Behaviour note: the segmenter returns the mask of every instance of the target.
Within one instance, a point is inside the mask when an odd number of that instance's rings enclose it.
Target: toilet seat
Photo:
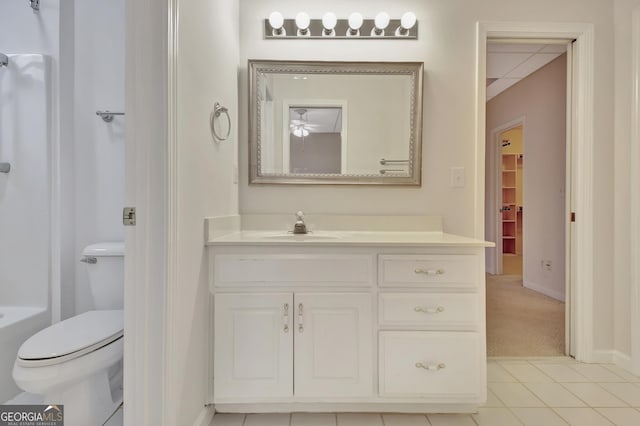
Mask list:
[[[74,359],[101,348],[123,337],[123,310],[102,310],[86,312],[55,324],[37,333],[24,342],[18,351],[17,364],[26,367],[38,367],[59,364]]]

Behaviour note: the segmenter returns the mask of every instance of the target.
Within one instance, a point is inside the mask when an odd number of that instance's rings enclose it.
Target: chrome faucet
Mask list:
[[[302,211],[298,211],[296,214],[296,221],[294,225],[293,234],[306,234],[308,233],[306,225],[303,219],[303,215],[304,216]]]

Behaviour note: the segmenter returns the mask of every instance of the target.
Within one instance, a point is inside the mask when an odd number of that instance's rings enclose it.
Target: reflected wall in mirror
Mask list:
[[[421,185],[422,86],[423,64],[415,62],[404,63],[265,61],[249,60],[250,130],[250,183],[326,184]]]

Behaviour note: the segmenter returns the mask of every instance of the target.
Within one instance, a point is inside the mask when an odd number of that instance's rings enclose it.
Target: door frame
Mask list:
[[[640,263],[633,260],[640,257],[640,203],[640,194],[634,188],[640,187],[640,172],[637,166],[640,162],[640,6],[636,6],[632,13],[631,39],[632,83],[631,133],[630,148],[630,216],[631,220],[630,227],[630,257],[631,261],[630,298],[631,307],[630,312],[631,370],[635,375],[640,375]]]
[[[571,265],[565,266],[575,272],[571,277],[572,283],[570,297],[571,341],[567,352],[574,354],[577,360],[588,362],[596,361],[593,332],[594,318],[593,306],[594,300],[594,280],[592,267],[594,255],[593,237],[594,187],[593,173],[594,107],[594,24],[576,23],[488,22],[477,22],[476,93],[476,158],[475,207],[476,213],[475,234],[476,238],[484,238],[485,214],[484,200],[485,196],[486,103],[486,62],[488,38],[500,38],[575,39],[572,66],[573,71],[571,109],[571,143],[573,155],[571,174],[572,182],[579,182],[572,197],[575,201],[574,210],[579,213],[578,221],[569,224],[573,235],[571,247]]]
[[[489,143],[493,144],[493,167],[491,167],[491,161],[489,161],[490,170],[489,173],[489,181],[493,176],[495,193],[492,200],[493,204],[489,206],[489,211],[493,211],[494,216],[494,220],[493,224],[494,228],[493,233],[495,240],[494,258],[492,263],[493,271],[497,276],[503,274],[503,266],[502,251],[503,247],[502,238],[502,222],[500,213],[500,209],[502,205],[502,175],[501,171],[502,157],[501,134],[519,126],[523,126],[523,138],[524,136],[524,129],[526,118],[522,116],[511,121],[494,128],[491,132]]]

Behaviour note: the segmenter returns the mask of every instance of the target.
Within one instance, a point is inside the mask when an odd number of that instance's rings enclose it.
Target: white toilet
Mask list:
[[[124,244],[120,242],[92,244],[84,249],[82,261],[87,264],[90,285],[95,309],[57,323],[35,334],[21,345],[14,365],[13,378],[20,388],[31,393],[43,395],[45,403],[64,405],[65,426],[80,426],[103,425],[122,403],[123,324],[124,270]]]

